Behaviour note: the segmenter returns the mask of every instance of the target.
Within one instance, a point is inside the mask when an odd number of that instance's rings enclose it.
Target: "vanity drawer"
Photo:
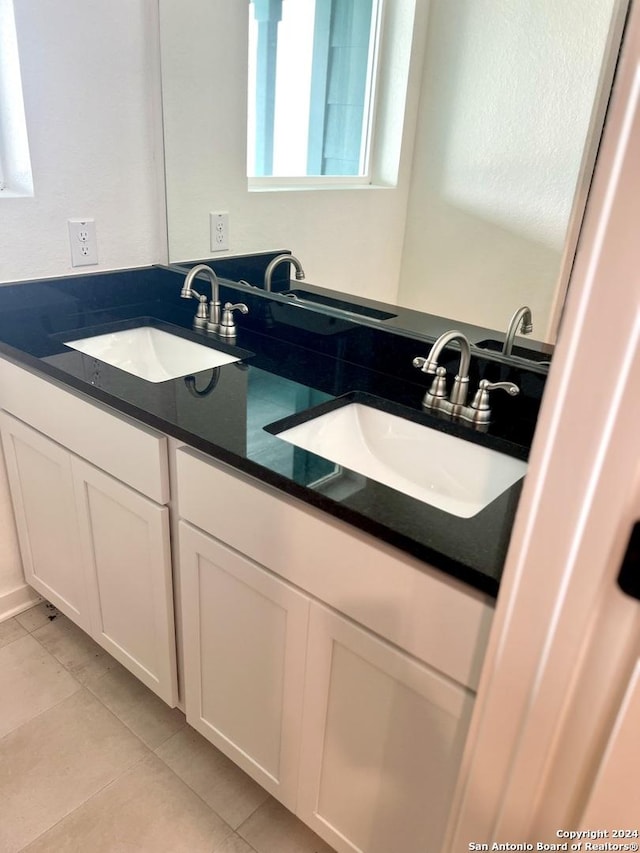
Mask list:
[[[268,487],[193,450],[184,448],[176,450],[179,516],[298,586],[298,587],[464,685],[476,689],[493,613],[493,603],[488,597],[363,532]]]
[[[165,436],[119,413],[115,414],[95,400],[89,401],[59,386],[52,380],[43,378],[4,359],[0,359],[0,407],[79,456],[160,504],[166,504],[169,500],[168,462]]]

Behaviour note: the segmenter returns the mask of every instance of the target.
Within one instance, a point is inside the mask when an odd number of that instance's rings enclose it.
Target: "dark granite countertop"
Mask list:
[[[467,519],[455,517],[290,444],[264,430],[268,425],[355,390],[391,401],[398,413],[526,460],[544,384],[544,375],[473,357],[471,383],[474,388],[480,378],[517,381],[523,391],[517,399],[495,399],[495,422],[485,435],[422,413],[420,403],[429,380],[410,366],[413,356],[426,354],[423,342],[301,307],[222,281],[221,299],[247,302],[250,314],[238,318],[239,331],[235,345],[252,353],[243,361],[182,378],[153,384],[65,346],[63,341],[149,322],[200,342],[208,339],[218,348],[229,346],[190,328],[196,304],[178,297],[184,274],[171,268],[153,267],[0,286],[0,352],[23,366],[50,377],[250,475],[366,531],[486,593],[496,596],[521,487],[518,482],[476,515]],[[442,362],[450,373],[459,356],[452,350]]]

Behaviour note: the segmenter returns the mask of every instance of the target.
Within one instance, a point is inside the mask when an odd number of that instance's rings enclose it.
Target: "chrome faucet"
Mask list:
[[[500,382],[492,383],[485,379],[482,380],[471,404],[466,406],[468,392],[470,359],[471,355],[469,341],[463,333],[457,330],[444,332],[433,344],[426,358],[416,357],[413,361],[413,366],[428,374],[436,374],[431,386],[425,394],[422,403],[423,408],[443,414],[448,417],[468,421],[476,428],[486,427],[490,421],[491,413],[488,401],[490,391],[501,388],[513,397],[519,393],[519,387],[510,382]],[[449,397],[447,399],[446,378],[446,369],[437,363],[443,349],[453,341],[459,341],[461,352],[460,362]]]
[[[295,276],[296,280],[304,280],[305,274],[300,261],[294,256],[290,254],[281,254],[272,260],[268,265],[265,271],[264,282],[264,290],[271,293],[272,287],[272,276],[274,271],[277,266],[285,262],[291,263],[295,269]]]
[[[511,355],[514,339],[519,329],[522,335],[530,334],[533,330],[531,309],[527,306],[523,306],[515,311],[509,323],[502,351],[502,355]]]
[[[416,357],[412,364],[428,374],[435,374],[436,377],[422,404],[429,408],[447,408],[440,405],[427,405],[427,397],[435,397],[433,402],[446,400],[446,391],[444,384],[445,369],[438,366],[438,360],[443,349],[454,340],[460,341],[461,355],[458,371],[456,375],[449,400],[451,406],[465,405],[468,391],[470,358],[471,354],[469,341],[463,333],[454,329],[442,334],[432,346],[427,358]]]
[[[218,332],[221,320],[221,306],[219,294],[219,281],[212,268],[204,264],[199,264],[192,268],[187,274],[180,294],[182,298],[189,298],[196,297],[199,301],[199,306],[194,321],[194,326],[198,328],[205,328],[211,332]],[[208,312],[206,304],[206,297],[200,294],[192,288],[193,280],[201,273],[206,274],[210,280],[212,293]]]

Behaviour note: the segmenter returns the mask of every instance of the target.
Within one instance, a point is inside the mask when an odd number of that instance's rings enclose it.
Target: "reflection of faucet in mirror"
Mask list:
[[[184,298],[197,298],[200,302],[193,325],[200,328],[206,327],[207,331],[218,332],[220,323],[220,311],[219,282],[215,272],[208,266],[204,264],[198,264],[191,269],[186,276],[180,295]],[[208,314],[206,310],[206,298],[192,288],[193,280],[202,272],[210,278],[212,294]]]
[[[302,280],[306,277],[300,261],[295,256],[287,254],[282,254],[273,259],[268,265],[265,271],[264,282],[264,290],[268,292],[272,291],[272,276],[276,267],[282,263],[289,262],[295,267],[295,276],[296,280]]]
[[[383,302],[495,331],[506,328],[516,290],[504,287],[504,281],[518,281],[518,292],[536,314],[536,338],[553,345],[569,272],[578,232],[626,14],[626,0],[589,3],[585,28],[576,28],[572,3],[554,3],[553,22],[546,4],[514,0],[506,21],[500,5],[471,0],[463,3],[432,3],[415,19],[416,33],[403,24],[404,3],[387,3],[382,37],[389,49],[381,52],[379,94],[391,108],[379,114],[384,141],[397,132],[397,141],[380,160],[391,173],[409,176],[395,188],[343,189],[338,192],[288,192],[267,192],[256,196],[243,222],[241,253],[252,253],[287,244],[304,254],[319,238],[333,249],[318,260],[313,272],[314,285]],[[203,186],[234,186],[228,204],[245,207],[246,159],[237,156],[236,146],[217,145],[209,133],[196,134],[183,116],[208,104],[210,118],[221,114],[232,98],[244,97],[247,55],[247,4],[197,2],[179,5],[162,0],[161,35],[168,48],[162,57],[167,186],[170,260],[210,256],[209,229],[200,227],[197,243],[188,222],[204,222],[207,214],[200,190]],[[206,70],[212,52],[228,57],[234,71],[221,81]],[[246,110],[225,116],[229,133],[239,141],[247,133]],[[417,128],[413,155],[400,143],[404,121]],[[406,103],[393,93],[406,90],[404,73],[415,75],[414,95]],[[413,331],[415,318],[401,314],[393,325],[400,331]],[[406,218],[390,227],[391,204],[406,212]],[[507,50],[504,45],[520,44],[524,32],[531,51]],[[193,61],[188,78],[180,58],[187,50]],[[386,54],[406,57],[406,64],[384,62]],[[189,151],[189,171],[197,180],[185,180],[185,151]],[[536,94],[544,90],[550,97],[542,100]],[[234,32],[243,40],[229,43]],[[443,73],[451,85],[440,85]]]
[[[244,254],[292,245],[304,258],[318,239],[332,248],[314,261],[313,285],[391,304],[491,330],[504,330],[514,304],[528,304],[536,315],[536,339],[553,345],[603,121],[626,13],[626,0],[585,3],[585,28],[575,27],[574,3],[555,3],[550,17],[547,4],[513,0],[506,21],[502,4],[481,2],[416,4],[425,10],[415,17],[416,32],[404,24],[404,3],[386,3],[378,92],[388,106],[379,115],[386,155],[375,157],[391,175],[402,174],[407,178],[394,187],[342,188],[336,193],[321,191],[283,192],[252,193],[255,203],[246,208],[246,159],[207,132],[194,134],[192,123],[184,121],[185,112],[195,114],[206,102],[210,121],[217,119],[233,99],[244,98],[247,66],[247,4],[197,2],[177,4],[164,0],[161,20],[163,97],[170,260],[210,257],[209,229],[199,228],[197,242],[189,223],[205,222],[208,214],[201,190],[205,186],[229,186],[228,205],[245,210],[238,251]],[[247,133],[246,111],[233,111],[224,117],[228,132],[239,142]],[[227,57],[234,71],[221,80],[208,72],[211,53]],[[393,92],[407,91],[404,73],[415,75],[414,95],[406,103]],[[393,326],[401,332],[415,330],[413,315],[400,314]],[[415,146],[401,146],[403,127],[416,127]],[[406,213],[402,223],[388,219],[393,204]],[[193,61],[187,77],[181,58],[187,51]],[[508,50],[505,45],[519,45],[525,36],[530,50]],[[406,63],[386,62],[387,55],[406,58]],[[185,150],[192,179],[187,180]],[[517,281],[517,290],[503,284]],[[264,286],[262,273],[254,282]]]
[[[466,405],[469,379],[470,353],[469,341],[463,333],[455,329],[442,334],[432,346],[426,358],[416,356],[412,365],[429,374],[435,374],[435,379],[424,397],[422,404],[425,409],[442,413],[450,417],[468,421],[477,429],[485,429],[490,421],[491,413],[488,401],[489,392],[498,389],[504,390],[513,397],[519,393],[519,387],[510,382],[501,382],[491,383],[485,379],[481,380],[478,391],[470,405]],[[449,398],[446,395],[446,369],[437,363],[443,349],[452,341],[458,341],[461,349],[460,363]]]
[[[532,317],[530,308],[525,305],[514,312],[509,323],[502,351],[505,356],[510,356],[512,351],[515,336],[519,329],[522,335],[530,334],[533,330]]]

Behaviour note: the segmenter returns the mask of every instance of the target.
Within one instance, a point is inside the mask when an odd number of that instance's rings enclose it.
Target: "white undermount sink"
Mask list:
[[[129,373],[151,382],[160,382],[239,361],[239,358],[226,352],[189,340],[151,326],[140,326],[135,328],[64,342],[66,346],[87,354]]]
[[[278,433],[278,437],[453,515],[464,518],[474,516],[512,485],[524,476],[528,464],[504,454],[446,433],[360,403],[353,402]]]

